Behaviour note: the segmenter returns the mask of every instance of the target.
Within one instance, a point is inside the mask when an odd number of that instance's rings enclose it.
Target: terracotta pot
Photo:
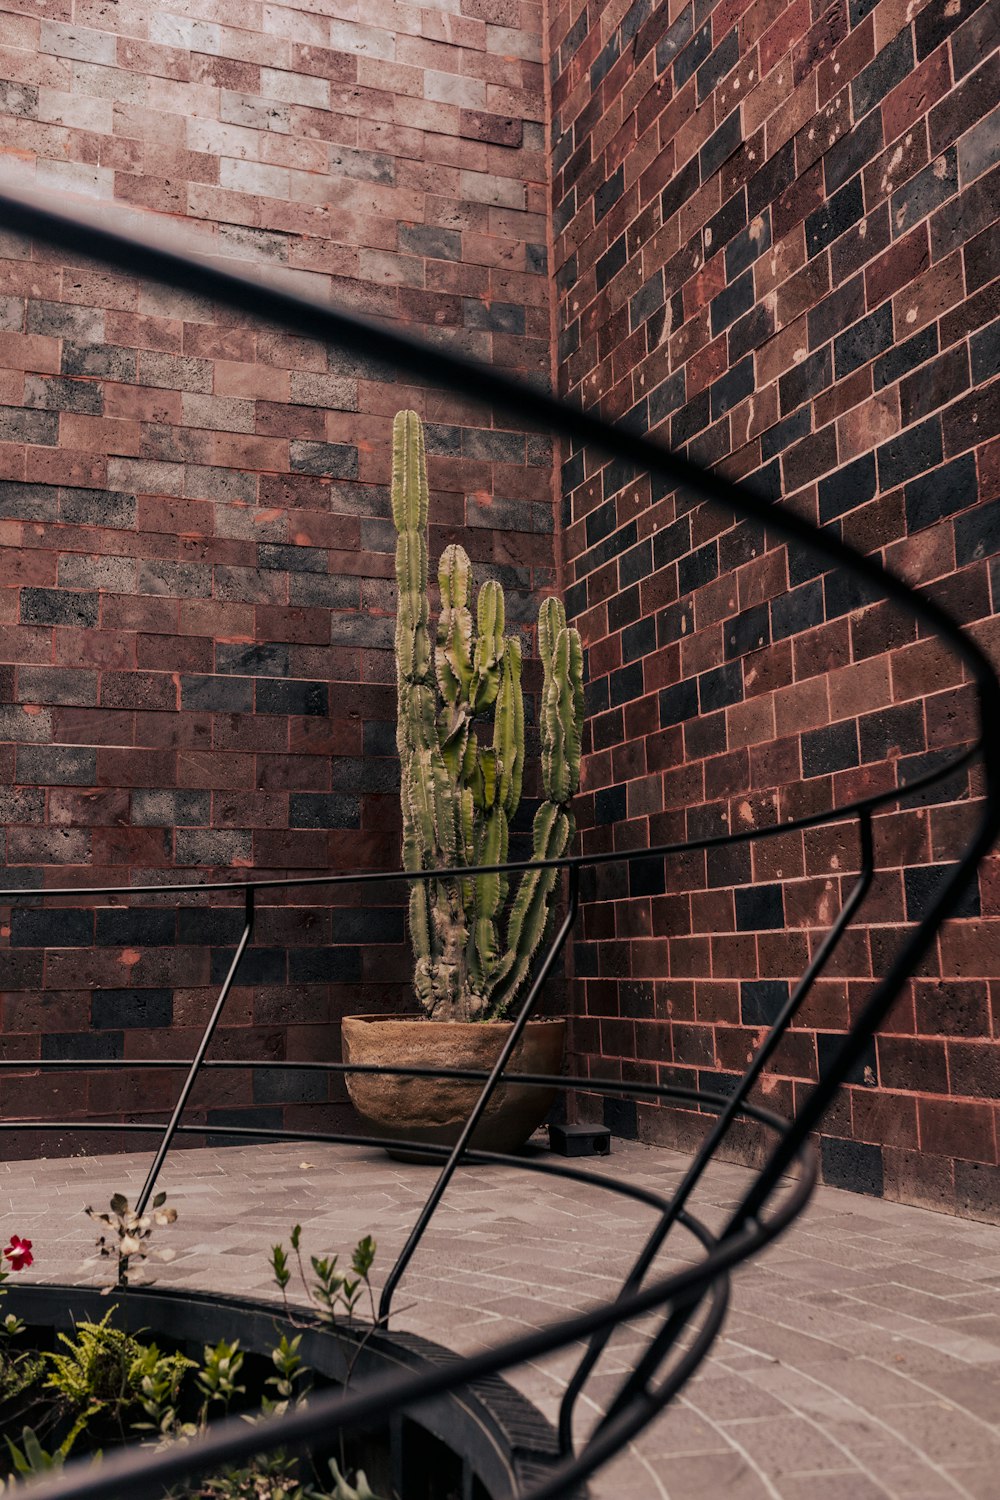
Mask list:
[[[491,1070],[510,1031],[510,1022],[437,1022],[414,1015],[365,1015],[344,1018],[342,1027],[344,1061],[355,1063]],[[455,1142],[480,1093],[481,1082],[349,1073],[345,1078],[350,1098],[368,1133],[380,1137],[449,1145]],[[519,1149],[544,1119],[556,1098],[556,1090],[523,1086],[500,1085],[472,1137],[472,1146],[506,1153]],[[565,1018],[530,1021],[508,1065],[510,1071],[558,1075],[562,1070],[566,1033]]]

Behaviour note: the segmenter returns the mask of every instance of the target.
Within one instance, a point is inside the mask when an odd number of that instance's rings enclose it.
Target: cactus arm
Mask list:
[[[504,1016],[529,974],[535,955],[543,940],[549,919],[552,899],[558,884],[559,871],[554,868],[535,871],[527,870],[521,876],[507,926],[506,951],[492,978],[489,996],[489,1017],[498,1019]],[[561,857],[569,846],[574,829],[571,813],[551,802],[543,802],[536,813],[533,825],[533,860],[547,860]]]
[[[471,563],[463,548],[452,544],[444,550],[439,565],[439,581],[442,605],[438,623],[435,659],[439,688],[446,703],[454,710],[461,704],[468,704],[473,681],[473,622],[468,603],[472,582]]]
[[[477,605],[478,627],[474,656],[474,679],[470,696],[474,714],[481,714],[494,704],[500,685],[500,663],[504,653],[505,604],[502,588],[495,581],[488,581],[480,588]]]
[[[578,706],[577,684],[582,681],[582,646],[577,631],[564,627],[557,633],[548,662],[543,688],[542,717],[542,766],[544,790],[548,799],[559,804],[567,803],[579,786],[582,724]]]
[[[499,688],[495,708],[494,733],[494,748],[501,765],[500,799],[509,820],[514,816],[520,802],[524,760],[524,713],[521,681],[522,663],[520,643],[516,637],[509,637],[505,644]]]

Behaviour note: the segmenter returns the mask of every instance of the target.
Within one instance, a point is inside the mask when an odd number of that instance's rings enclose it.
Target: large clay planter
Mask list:
[[[510,1022],[435,1022],[413,1015],[365,1015],[344,1018],[342,1028],[344,1061],[355,1063],[491,1070],[510,1031]],[[350,1099],[369,1133],[383,1139],[404,1139],[415,1143],[454,1144],[482,1089],[480,1082],[370,1074],[346,1074]],[[492,1097],[471,1141],[474,1147],[507,1153],[518,1150],[543,1120],[554,1102],[556,1090],[501,1084]],[[567,1025],[563,1018],[530,1021],[507,1067],[513,1072],[559,1075],[562,1070]]]

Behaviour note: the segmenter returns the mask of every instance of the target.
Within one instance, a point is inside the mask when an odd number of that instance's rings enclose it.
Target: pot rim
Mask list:
[[[488,1020],[454,1021],[440,1020],[427,1017],[421,1012],[395,1012],[393,1013],[363,1013],[347,1015],[341,1018],[341,1024],[347,1021],[357,1021],[369,1023],[388,1022],[417,1022],[442,1028],[473,1027],[480,1029],[491,1027],[502,1027],[509,1028],[514,1024],[513,1020]],[[569,1019],[566,1015],[555,1017],[533,1017],[527,1023],[528,1027],[541,1026],[566,1025]]]

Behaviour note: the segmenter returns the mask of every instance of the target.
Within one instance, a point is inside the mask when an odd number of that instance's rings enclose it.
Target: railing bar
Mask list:
[[[245,926],[218,997],[165,1130],[164,1134],[136,1203],[135,1211],[138,1216],[144,1212],[181,1121],[186,1104],[200,1072],[206,1053],[222,1015],[241,960],[253,933],[255,913],[254,890],[252,886],[246,886]]]
[[[144,886],[21,887],[0,891],[0,904],[28,898],[41,899],[119,895],[126,896],[237,892],[250,888],[258,891],[448,879],[495,873],[511,873],[547,869],[583,869],[673,856],[769,838],[830,823],[845,822],[883,806],[902,801],[954,774],[972,761],[985,747],[982,735],[953,760],[902,787],[891,788],[858,801],[772,825],[644,847],[640,849],[606,851],[541,860],[528,859],[496,865],[464,866],[426,871],[350,871],[321,876],[292,877],[253,881],[193,882]]]
[[[860,873],[851,891],[809,965],[758,1048],[729,1101],[706,1134],[677,1187],[668,1212],[651,1233],[622,1286],[619,1298],[641,1283],[720,1144],[724,1140],[751,1091],[837,947],[842,936],[871,886],[874,870],[874,852],[871,815],[865,810],[859,818],[860,852]],[[561,1451],[570,1452],[574,1406],[585,1383],[597,1363],[611,1335],[598,1335],[585,1351],[568,1384],[560,1405],[559,1432]]]
[[[379,1307],[379,1319],[387,1326],[393,1293],[419,1244],[474,1132],[528,1023],[540,992],[554,965],[574,924],[578,910],[579,872],[571,866],[567,912],[534,977],[526,997],[480,1094],[470,1113],[454,1146],[383,1286]]]

